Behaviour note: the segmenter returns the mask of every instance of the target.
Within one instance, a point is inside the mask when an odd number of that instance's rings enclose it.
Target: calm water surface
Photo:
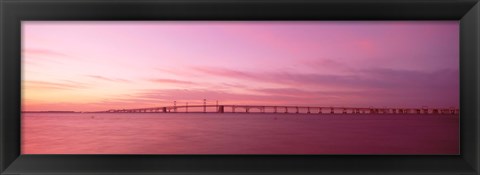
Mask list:
[[[459,135],[458,116],[446,115],[338,115],[278,114],[243,114],[161,113],[154,114],[143,113],[117,114],[81,113],[24,113],[22,117],[22,154],[29,154],[457,154],[459,149]]]

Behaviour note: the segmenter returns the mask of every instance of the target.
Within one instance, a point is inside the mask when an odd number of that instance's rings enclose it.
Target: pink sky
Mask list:
[[[271,22],[195,22],[191,21],[175,22],[52,22],[31,21],[22,23],[23,111],[44,110],[64,110],[87,111],[171,105],[175,99],[179,103],[200,104],[205,97],[211,103],[218,99],[221,104],[265,104],[366,107],[459,107],[459,21],[389,21]]]

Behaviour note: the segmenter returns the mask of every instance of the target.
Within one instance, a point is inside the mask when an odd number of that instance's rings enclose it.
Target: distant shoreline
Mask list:
[[[20,113],[80,113],[82,112],[70,111],[23,111]]]

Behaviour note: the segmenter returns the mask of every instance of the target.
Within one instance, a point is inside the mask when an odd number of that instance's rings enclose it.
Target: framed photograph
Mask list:
[[[420,174],[480,174],[479,129],[479,5],[477,0],[401,1],[323,1],[319,0],[233,1],[94,0],[90,1],[64,0],[13,1],[5,0],[0,2],[1,42],[0,174],[183,174]]]

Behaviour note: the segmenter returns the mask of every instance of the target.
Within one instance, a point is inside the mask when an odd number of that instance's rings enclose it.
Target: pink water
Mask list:
[[[458,116],[446,115],[337,115],[277,114],[193,114],[177,113],[137,114],[59,113],[24,113],[22,117],[22,154],[29,154],[459,154],[459,133]]]

